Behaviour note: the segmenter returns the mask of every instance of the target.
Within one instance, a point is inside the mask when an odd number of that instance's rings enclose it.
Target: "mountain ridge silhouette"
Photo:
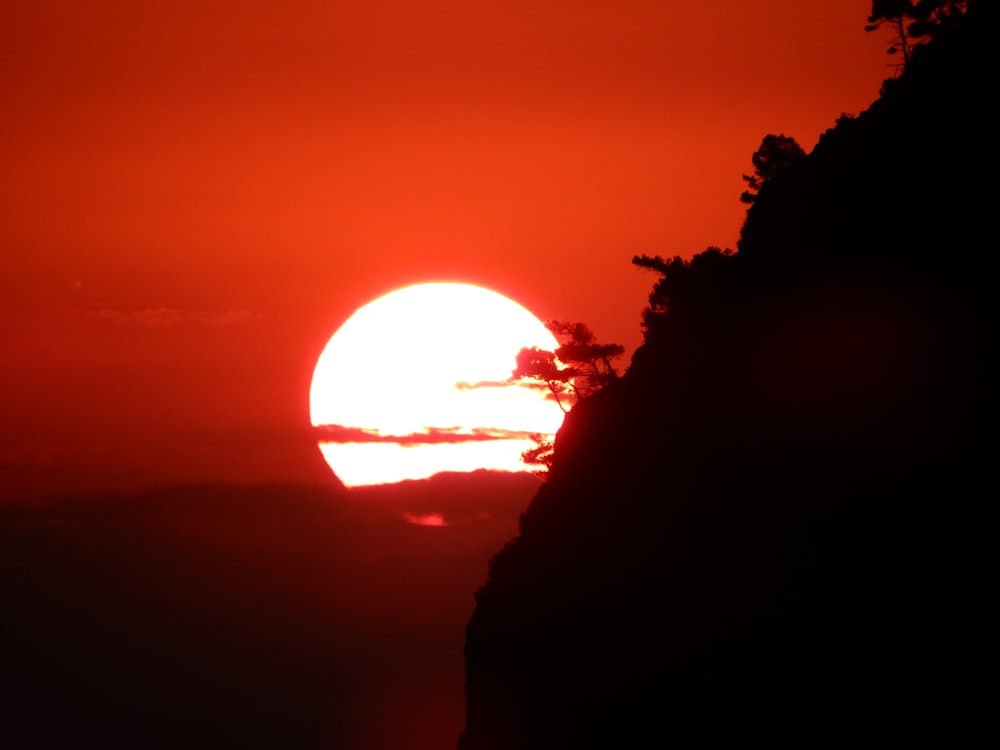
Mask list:
[[[663,746],[713,746],[756,739],[780,747],[883,743],[965,747],[996,742],[985,697],[995,651],[986,613],[991,519],[983,488],[991,486],[984,436],[991,421],[987,363],[992,356],[986,245],[992,236],[989,181],[996,173],[996,139],[988,130],[994,84],[988,38],[997,16],[990,3],[971,2],[965,18],[915,50],[907,69],[865,113],[841,119],[800,163],[764,184],[748,210],[737,253],[708,252],[671,268],[654,287],[644,341],[624,376],[573,409],[558,436],[551,474],[521,518],[519,536],[493,557],[465,636],[467,719],[459,750]]]

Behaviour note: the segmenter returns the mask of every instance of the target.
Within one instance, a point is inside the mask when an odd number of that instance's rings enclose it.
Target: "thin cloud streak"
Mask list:
[[[509,380],[501,381],[486,381],[468,382],[464,381],[456,382],[453,387],[457,390],[462,391],[468,391],[480,389],[505,388],[518,387],[534,387],[534,383]]]
[[[530,433],[523,431],[517,431],[486,428],[476,428],[459,432],[459,428],[426,428],[424,432],[401,435],[382,434],[375,430],[339,425],[318,425],[314,428],[320,442],[341,444],[352,443],[388,443],[403,446],[412,446],[438,444],[451,444],[475,442],[530,439]]]
[[[547,384],[536,381],[524,379],[510,379],[501,381],[486,381],[470,382],[464,381],[456,382],[453,386],[455,389],[464,392],[482,389],[505,388],[516,388],[538,390],[549,390]]]

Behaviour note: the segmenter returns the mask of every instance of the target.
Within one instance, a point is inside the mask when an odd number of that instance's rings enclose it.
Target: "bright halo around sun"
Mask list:
[[[358,309],[329,340],[315,367],[310,392],[311,422],[316,429],[321,452],[334,473],[348,487],[426,478],[441,472],[467,472],[482,469],[516,472],[527,471],[520,454],[536,444],[529,436],[536,433],[551,438],[562,424],[563,412],[538,384],[510,380],[518,351],[526,346],[554,350],[558,344],[552,335],[533,314],[509,298],[482,287],[458,283],[430,283],[411,286],[387,294]]]

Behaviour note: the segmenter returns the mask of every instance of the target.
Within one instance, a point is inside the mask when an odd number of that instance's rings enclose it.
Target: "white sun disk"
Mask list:
[[[358,428],[384,436],[420,435],[432,429],[470,434],[474,432],[554,434],[562,422],[563,412],[538,388],[508,383],[519,349],[534,346],[551,350],[558,345],[546,327],[528,310],[496,292],[468,284],[436,283],[415,285],[389,293],[360,308],[331,338],[316,364],[310,394],[312,425],[336,425]],[[443,471],[470,471],[478,468],[517,471],[525,470],[519,454],[534,444],[525,437],[411,446],[388,442],[320,443],[323,454],[339,478],[347,485],[384,483],[424,477]]]

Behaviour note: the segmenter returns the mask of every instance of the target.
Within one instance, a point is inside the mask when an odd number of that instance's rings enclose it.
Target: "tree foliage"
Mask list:
[[[759,148],[752,156],[752,162],[754,169],[753,175],[742,174],[742,178],[747,182],[749,189],[741,194],[740,199],[743,203],[753,203],[763,185],[782,173],[805,157],[805,152],[794,138],[783,135],[766,134]]]
[[[550,319],[545,325],[560,344],[553,352],[536,347],[523,348],[518,352],[511,380],[532,380],[545,385],[560,408],[565,412],[580,400],[588,397],[619,377],[613,361],[624,354],[624,347],[618,344],[599,344],[590,329],[584,324]],[[538,475],[544,475],[550,467],[554,456],[554,441],[545,435],[531,434],[535,446],[524,451],[521,456],[524,463],[535,468]]]
[[[913,50],[916,45],[925,41],[946,25],[963,14],[967,10],[968,0],[872,0],[872,8],[865,31],[874,31],[885,26],[892,30],[893,40],[887,51],[890,55],[901,54],[902,62],[898,67],[904,68],[909,63]]]
[[[529,437],[535,443],[535,447],[525,450],[521,455],[521,460],[529,466],[534,467],[534,473],[544,477],[551,466],[554,454],[554,441],[547,436],[537,433],[532,433]]]
[[[715,306],[720,295],[725,296],[729,278],[733,275],[730,260],[735,256],[730,248],[722,249],[713,246],[687,260],[677,256],[669,260],[658,255],[654,256],[643,255],[633,257],[632,262],[636,266],[657,272],[660,276],[649,295],[649,307],[644,311],[643,323],[647,333],[654,328],[671,313],[680,313],[691,319],[703,316],[707,310]]]
[[[561,409],[565,412],[577,401],[590,396],[618,377],[613,361],[624,354],[624,347],[617,344],[599,344],[591,330],[584,324],[550,319],[546,325],[560,344],[553,352],[534,347],[520,349],[516,359],[516,367],[512,373],[512,379],[529,379],[545,384]]]

